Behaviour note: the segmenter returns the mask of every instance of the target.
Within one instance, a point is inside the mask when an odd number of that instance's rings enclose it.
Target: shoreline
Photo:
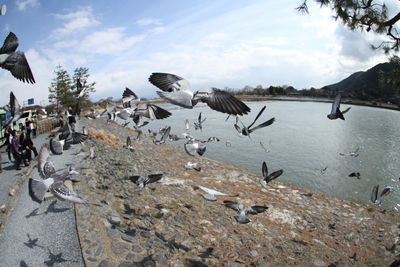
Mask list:
[[[82,182],[77,184],[79,192],[93,203],[100,203],[101,207],[76,205],[77,225],[86,266],[98,266],[100,262],[112,266],[124,263],[150,262],[162,266],[187,266],[191,262],[198,262],[212,266],[238,266],[248,264],[267,266],[278,264],[289,266],[307,265],[312,266],[340,266],[359,265],[376,266],[389,265],[400,251],[398,238],[400,218],[396,212],[378,207],[350,201],[295,187],[275,180],[266,188],[260,187],[258,175],[232,165],[203,157],[192,157],[172,144],[154,145],[147,135],[140,140],[133,141],[134,153],[118,145],[113,146],[95,137],[87,144],[95,148],[96,158],[84,162],[87,168],[83,173]],[[137,132],[114,123],[106,123],[104,119],[92,120],[81,119],[80,123],[88,129],[103,130],[105,134],[110,134],[122,141],[128,136],[135,137]],[[238,224],[233,217],[236,213],[223,205],[223,200],[237,201],[245,205],[268,205],[268,210],[263,213],[249,216],[250,224]],[[129,180],[129,175],[147,175],[152,173],[162,173],[163,177],[159,182],[149,185],[139,192],[135,184]],[[220,197],[214,202],[205,201],[201,191],[195,188],[200,185],[226,193],[240,195],[236,197]],[[199,162],[203,167],[201,171],[186,170],[182,167],[188,160]]]
[[[300,102],[311,102],[328,103],[332,103],[333,99],[327,98],[302,97],[294,96],[266,96],[244,95],[234,95],[238,98],[243,101],[253,102],[266,101],[277,101]],[[400,111],[400,107],[398,105],[382,103],[372,104],[371,101],[356,100],[352,100],[343,98],[340,104],[363,106],[377,108],[393,110]],[[159,98],[155,99],[148,100],[152,103],[156,104],[160,104],[169,103],[168,101]]]

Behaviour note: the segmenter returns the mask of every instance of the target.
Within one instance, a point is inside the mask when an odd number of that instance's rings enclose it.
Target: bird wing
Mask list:
[[[54,180],[53,178],[49,178],[45,180],[39,180],[31,178],[30,177],[28,186],[29,192],[29,194],[32,200],[37,202],[40,203],[43,201],[44,197],[45,194],[51,185],[53,184]]]
[[[170,102],[171,103],[182,107],[191,109],[193,106],[192,100],[193,94],[191,91],[175,91],[171,92],[157,91],[156,93],[162,98]]]
[[[16,51],[17,48],[19,44],[17,36],[12,32],[10,32],[6,38],[4,42],[2,47],[0,49],[0,54],[8,54]]]
[[[167,73],[152,73],[149,78],[149,82],[151,83],[160,89],[166,92],[187,91],[191,92],[191,88],[189,82],[185,79],[176,75]]]
[[[163,142],[165,142],[167,139],[170,133],[171,127],[169,126],[164,132],[162,136],[160,141]]]
[[[249,134],[250,133],[258,129],[266,127],[274,123],[275,119],[276,118],[271,118],[271,119],[253,128],[248,130]]]
[[[378,195],[379,185],[375,185],[372,190],[371,197],[371,201],[372,203],[376,203],[377,201]]]
[[[58,199],[63,200],[67,200],[76,203],[82,204],[86,204],[87,202],[78,196],[74,191],[70,189],[65,185],[63,181],[56,181],[51,185],[49,189]]]
[[[352,108],[350,107],[349,107],[343,111],[342,110],[342,114],[344,114],[350,110]]]
[[[228,92],[215,88],[202,88],[194,94],[193,101],[195,103],[199,101],[205,102],[210,108],[220,112],[226,113],[234,115],[241,115],[246,114],[250,112],[250,108],[241,101]]]
[[[132,113],[130,109],[123,109],[121,110],[117,112],[116,111],[116,115],[120,118],[124,120],[127,120],[132,114]]]
[[[266,108],[266,106],[264,106],[260,111],[254,120],[248,127],[249,128],[251,128],[252,124],[253,126],[254,124],[264,111]]]
[[[265,181],[268,183],[273,180],[276,179],[283,174],[283,170],[281,169],[279,170],[274,172],[269,175],[265,178]]]
[[[38,159],[38,171],[41,177],[44,178],[48,178],[53,174],[56,172],[55,169],[53,162],[50,161],[50,155],[48,149],[47,144],[44,144],[41,148],[39,152]]]
[[[229,195],[215,190],[213,189],[207,188],[199,185],[198,187],[202,190],[209,194],[214,195],[225,196],[229,196]]]
[[[169,111],[168,111],[156,105],[152,104],[147,104],[149,110],[150,116],[149,118],[152,119],[164,119],[172,115],[171,114]]]
[[[332,104],[331,114],[335,114],[337,109],[340,108],[341,95],[342,94],[338,93],[335,98],[334,102]]]
[[[132,182],[136,184],[139,179],[141,176],[129,176],[129,178]]]
[[[137,95],[131,90],[130,89],[126,87],[126,88],[123,93],[122,96],[123,96],[122,100],[123,102],[127,102],[132,100],[134,99],[138,99]]]
[[[223,201],[223,202],[225,206],[234,210],[238,212],[239,214],[241,211],[240,206],[241,205],[237,202],[226,200]]]
[[[267,178],[268,174],[268,168],[266,163],[265,160],[262,164],[262,174],[264,178]]]
[[[35,83],[35,80],[27,60],[24,53],[21,51],[17,51],[17,52],[10,54],[6,59],[1,66],[3,68],[9,70],[14,77],[24,82],[31,83]]]
[[[184,144],[184,148],[187,154],[192,155],[190,156],[195,156],[196,153],[198,148],[198,143],[188,142]]]
[[[263,206],[253,205],[255,206],[251,206],[245,210],[245,214],[247,215],[248,214],[256,215],[255,214],[261,213],[267,210],[268,208],[267,206]]]
[[[85,134],[77,132],[72,132],[71,137],[70,141],[69,139],[68,142],[68,143],[72,144],[76,144],[81,143],[88,139],[89,136]]]
[[[149,177],[147,178],[144,183],[147,184],[153,183],[158,181],[162,178],[163,174],[151,174],[147,176]]]
[[[12,121],[16,121],[17,120],[21,117],[22,113],[21,111],[21,107],[18,101],[12,91],[10,93],[10,103],[9,101],[11,116],[13,117]]]
[[[128,135],[126,142],[126,146],[129,147],[131,146],[131,140],[129,136]]]
[[[50,150],[53,154],[57,155],[61,155],[63,152],[63,147],[64,143],[63,141],[59,141],[53,138],[51,138],[49,143],[50,145]]]

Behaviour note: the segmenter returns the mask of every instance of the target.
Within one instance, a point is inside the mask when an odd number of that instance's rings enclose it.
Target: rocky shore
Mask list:
[[[394,261],[400,252],[400,218],[397,213],[373,206],[351,202],[294,187],[274,180],[266,189],[261,187],[259,181],[261,174],[254,174],[234,166],[201,157],[192,157],[170,143],[155,146],[149,137],[144,135],[133,143],[134,152],[122,147],[128,135],[134,140],[138,132],[101,119],[93,120],[80,119],[80,125],[86,126],[92,138],[87,142],[85,150],[94,147],[96,157],[83,159],[88,152],[83,152],[79,158],[83,167],[81,181],[75,185],[76,191],[89,201],[98,205],[75,205],[78,232],[86,266],[281,266],[387,266]],[[245,205],[267,205],[269,210],[261,214],[249,216],[250,224],[238,224],[234,218],[236,212],[223,206],[223,200],[237,201]],[[159,182],[150,184],[139,192],[128,176],[137,175],[145,176],[162,172],[163,176]],[[231,194],[238,193],[239,197],[220,197],[214,202],[205,201],[197,184]],[[183,167],[188,161],[199,162],[202,167],[201,171],[187,170]]]

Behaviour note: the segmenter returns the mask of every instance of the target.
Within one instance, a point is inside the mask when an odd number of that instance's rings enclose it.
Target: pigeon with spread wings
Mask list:
[[[234,210],[238,212],[240,214],[234,216],[235,220],[239,223],[244,224],[251,222],[250,221],[247,217],[248,214],[254,215],[265,211],[269,208],[267,206],[263,206],[255,205],[244,208],[242,204],[240,204],[237,202],[225,200],[224,203],[225,206]]]
[[[162,178],[163,174],[151,174],[146,177],[140,176],[130,176],[129,179],[137,185],[137,187],[136,191],[140,191],[147,185],[158,181]]]
[[[3,45],[0,49],[0,67],[9,71],[10,71],[13,76],[23,82],[32,83],[36,83],[34,78],[27,60],[23,51],[16,51],[19,44],[18,38],[14,33],[10,32],[4,41]]]
[[[260,182],[263,187],[267,187],[267,184],[273,180],[277,179],[277,178],[283,174],[283,169],[281,169],[270,174],[268,172],[268,168],[266,162],[264,161],[262,165],[262,173],[263,177],[260,181]]]
[[[176,75],[167,73],[152,73],[149,79],[150,83],[151,83],[163,91],[157,91],[157,93],[160,97],[167,100],[171,103],[182,107],[191,109],[199,102],[205,102],[210,108],[220,112],[236,115],[244,115],[251,111],[248,106],[228,92],[215,88],[208,87],[200,89],[194,93],[191,89],[189,82],[185,79]]]
[[[331,120],[337,119],[339,118],[343,120],[345,120],[344,116],[342,115],[349,111],[351,107],[350,107],[343,111],[340,111],[341,94],[339,93],[338,93],[333,103],[332,104],[331,113],[326,116]]]

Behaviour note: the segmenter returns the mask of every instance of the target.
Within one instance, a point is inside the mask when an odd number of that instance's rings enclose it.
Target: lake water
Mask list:
[[[225,123],[227,115],[212,110],[204,104],[198,105],[193,109],[185,109],[169,104],[159,105],[174,114],[168,119],[153,121],[143,129],[147,132],[148,128],[156,130],[166,125],[171,125],[171,133],[180,134],[184,132],[184,120],[189,118],[190,126],[190,134],[199,139],[206,139],[212,136],[218,137],[221,141],[207,144],[206,157],[225,162],[247,169],[261,176],[262,161],[266,161],[270,172],[280,169],[284,169],[284,174],[278,179],[289,184],[350,200],[369,203],[372,189],[375,184],[380,184],[380,191],[387,185],[393,186],[395,191],[381,199],[382,205],[388,208],[395,208],[400,201],[400,112],[361,106],[341,105],[342,110],[351,106],[351,110],[345,114],[346,120],[330,120],[325,116],[330,112],[331,104],[310,102],[249,102],[245,103],[251,108],[251,113],[239,118],[245,125],[249,125],[263,106],[268,106],[255,125],[273,117],[277,120],[272,125],[252,133],[250,138],[238,135],[233,126],[235,120],[233,116]],[[203,125],[203,131],[194,130],[193,122],[197,120],[200,111],[203,118],[207,118]],[[348,153],[354,151],[359,147],[359,157],[342,156],[338,153]],[[361,179],[347,177],[351,172],[360,172]],[[178,146],[183,149],[183,142],[171,142]],[[268,153],[261,147],[260,142],[270,151]],[[226,141],[230,141],[231,146],[226,146]],[[322,171],[326,167],[326,171]]]

